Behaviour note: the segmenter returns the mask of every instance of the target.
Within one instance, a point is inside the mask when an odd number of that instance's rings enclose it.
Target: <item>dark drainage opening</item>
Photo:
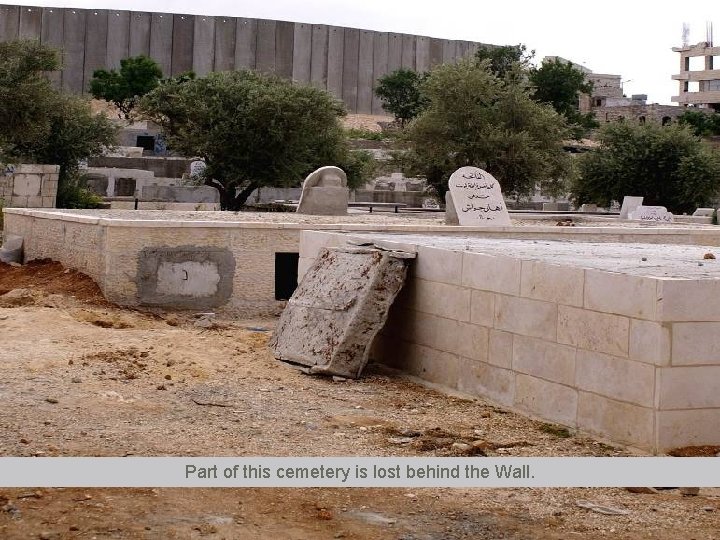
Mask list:
[[[275,300],[289,300],[297,287],[298,273],[299,253],[289,253],[277,252],[275,255]]]

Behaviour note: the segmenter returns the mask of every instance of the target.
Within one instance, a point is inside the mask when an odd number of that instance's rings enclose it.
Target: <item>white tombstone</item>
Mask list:
[[[580,212],[597,212],[598,210],[597,204],[589,204],[587,203],[580,206]]]
[[[620,219],[629,219],[629,214],[635,210],[638,206],[642,205],[644,197],[624,196],[622,206],[620,212]]]
[[[347,187],[347,178],[345,172],[341,169],[332,165],[320,168],[308,175],[303,184],[302,191],[296,212],[301,214],[320,215],[346,215],[349,197],[349,191]]]
[[[713,217],[715,210],[712,208],[697,208],[692,215],[693,216],[698,217],[696,216],[703,217]]]
[[[648,222],[667,223],[672,223],[674,219],[673,214],[667,211],[666,207],[660,206],[645,206],[639,205],[633,212],[629,214],[629,219]]]
[[[476,167],[462,167],[452,174],[449,181],[449,191],[446,196],[446,223],[451,224],[482,226],[510,226],[511,223],[499,182],[491,175],[485,171]]]

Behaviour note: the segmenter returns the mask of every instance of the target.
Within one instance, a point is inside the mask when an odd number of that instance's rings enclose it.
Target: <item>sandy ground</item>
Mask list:
[[[626,455],[630,452],[517,415],[486,402],[441,394],[372,365],[360,381],[340,381],[310,377],[274,360],[265,346],[276,320],[220,320],[219,328],[203,329],[194,326],[192,314],[134,311],[108,305],[90,279],[54,264],[33,264],[17,269],[0,264],[0,296],[0,319],[2,377],[0,381],[0,456],[214,456],[469,455],[452,443],[475,443],[477,456],[603,456]],[[673,490],[652,494],[634,494],[622,489],[345,489],[0,489],[0,539],[10,539],[312,538],[435,540],[468,538],[481,539],[720,539],[720,489],[705,489],[692,498]],[[627,510],[627,515],[604,515],[576,506],[579,499]],[[413,441],[399,444],[404,434]]]

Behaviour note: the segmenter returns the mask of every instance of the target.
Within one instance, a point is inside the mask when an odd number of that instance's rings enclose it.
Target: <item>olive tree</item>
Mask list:
[[[250,71],[212,73],[203,78],[164,81],[141,100],[140,109],[143,115],[159,124],[165,133],[169,147],[180,154],[202,157],[207,165],[205,172],[206,182],[220,189],[222,208],[233,210],[240,209],[254,189],[265,186],[295,186],[310,172],[320,166],[333,164],[342,167],[349,173],[349,184],[359,184],[364,180],[352,172],[367,170],[356,162],[358,158],[351,153],[340,120],[345,113],[343,104],[324,91],[309,86],[297,85],[280,78]]]

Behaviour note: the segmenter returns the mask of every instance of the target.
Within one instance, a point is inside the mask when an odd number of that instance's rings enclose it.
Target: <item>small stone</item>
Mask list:
[[[74,363],[74,362],[71,358],[68,362],[68,365],[73,365]]]
[[[171,380],[172,378],[173,377],[169,374],[166,374],[164,378],[167,380]]]
[[[342,377],[338,376],[333,376],[332,378],[333,382],[343,382],[347,381],[347,378]]]
[[[452,448],[463,452],[470,450],[471,446],[471,445],[464,443],[459,442],[455,442],[452,444]]]
[[[73,377],[71,380],[72,383],[80,383],[83,381],[78,377]]]
[[[79,527],[74,525],[69,527],[69,531],[79,531]]]
[[[166,390],[166,388],[164,384],[161,384],[156,387],[157,390]]]
[[[25,438],[21,438],[19,442],[22,444],[29,444],[30,442],[29,440]]]
[[[626,490],[631,493],[642,494],[655,494],[659,493],[657,489],[650,487],[627,487]]]
[[[705,511],[706,512],[711,512],[715,511],[715,508],[711,506],[706,506],[701,509]]]
[[[60,402],[57,399],[53,398],[46,398],[46,400],[45,401],[51,404],[56,404]]]
[[[143,352],[140,352],[140,357],[144,358],[149,356],[149,352],[145,351],[141,351]]]
[[[6,320],[10,317],[7,315],[4,314],[0,315],[0,320]]]
[[[704,266],[704,263],[700,262],[698,262],[698,266]]]
[[[52,536],[49,532],[40,532],[42,533],[38,534],[38,538],[41,540],[49,540],[53,537]]]
[[[409,437],[391,437],[387,439],[389,443],[399,445],[407,444],[413,441],[413,438]]]
[[[711,259],[716,259],[716,257],[713,253],[709,252],[704,254],[703,259],[708,259],[713,260]]]
[[[647,261],[647,257],[642,257],[641,260],[642,261],[644,262]]]

